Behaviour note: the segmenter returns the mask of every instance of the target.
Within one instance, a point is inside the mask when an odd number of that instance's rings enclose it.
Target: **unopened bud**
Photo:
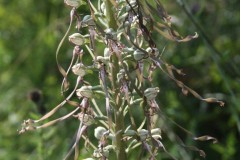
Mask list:
[[[69,36],[69,41],[74,44],[76,45],[80,45],[79,46],[84,44],[85,42],[85,37],[79,33],[75,33]]]
[[[84,65],[81,63],[77,63],[79,64],[75,64],[72,68],[72,72],[76,75],[83,77],[86,73],[86,69]]]
[[[148,136],[148,130],[142,129],[139,131],[138,132],[138,133],[140,137],[141,140],[146,140],[146,139]]]
[[[101,138],[107,130],[103,127],[99,126],[100,127],[95,128],[94,132],[94,136],[98,139],[102,139]]]
[[[85,4],[87,4],[81,0],[64,0],[64,3],[69,6],[77,8],[82,5]]]
[[[92,98],[93,96],[92,86],[82,86],[81,88],[76,90],[76,93],[78,97],[81,97]]]
[[[89,126],[94,123],[94,117],[90,115],[81,113],[80,112],[77,116],[78,118],[84,125]]]
[[[82,27],[92,26],[96,25],[95,24],[91,16],[90,15],[86,15],[86,17],[85,15],[82,21]]]
[[[134,51],[133,55],[135,60],[137,61],[141,60],[146,56],[145,53],[137,49],[137,50]]]
[[[136,131],[132,130],[128,130],[122,135],[125,136],[132,136],[136,135]]]
[[[144,91],[144,96],[148,99],[146,100],[151,100],[155,99],[155,98],[160,90],[158,87],[154,87],[156,88],[149,88]]]
[[[110,60],[110,57],[107,57],[97,56],[97,61],[100,62],[105,63],[103,64],[108,64]]]
[[[117,35],[115,31],[111,28],[109,28],[105,30],[105,34],[106,32],[105,37],[107,39],[117,40]]]
[[[161,129],[159,128],[155,128],[151,130],[151,134],[154,135],[161,135]]]
[[[109,48],[105,48],[104,51],[104,57],[110,57],[110,53]]]

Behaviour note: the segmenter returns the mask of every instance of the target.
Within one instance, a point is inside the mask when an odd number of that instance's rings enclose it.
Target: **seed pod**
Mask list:
[[[133,55],[135,60],[138,61],[142,60],[145,56],[145,53],[137,49],[137,50],[134,51]]]
[[[76,93],[78,97],[81,97],[92,98],[93,96],[92,86],[82,86],[81,88],[76,90]]]
[[[156,88],[149,88],[144,91],[144,96],[148,99],[146,100],[151,100],[155,99],[155,98],[160,90],[158,87],[154,87]]]
[[[85,4],[87,4],[81,0],[64,0],[64,3],[69,6],[77,8],[82,5]]]
[[[77,63],[79,64],[75,64],[72,68],[72,72],[76,75],[83,77],[86,73],[86,69],[84,65],[81,63]]]
[[[86,41],[85,42],[85,37],[79,33],[75,33],[69,36],[69,41],[74,44],[76,45],[80,45],[79,46],[84,44]]]
[[[95,128],[94,132],[94,136],[98,139],[102,139],[101,138],[107,130],[103,127],[99,126],[100,127]]]

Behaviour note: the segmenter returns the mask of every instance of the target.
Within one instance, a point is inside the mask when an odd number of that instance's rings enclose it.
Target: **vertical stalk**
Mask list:
[[[116,105],[115,116],[115,131],[116,141],[115,146],[116,144],[116,149],[117,159],[120,160],[126,160],[127,158],[127,156],[125,150],[125,145],[123,141],[122,140],[122,134],[125,128],[124,127],[124,119],[123,112],[120,108],[121,106],[120,87],[118,83],[117,85],[117,74],[119,71],[119,60],[115,54],[113,54],[111,60],[112,65],[111,69],[112,81],[113,96],[115,100]],[[111,2],[111,0],[105,0],[106,12],[106,14],[108,22],[108,27],[113,29],[115,32],[117,29],[117,24],[114,14],[115,16],[115,12],[113,10],[113,5]]]

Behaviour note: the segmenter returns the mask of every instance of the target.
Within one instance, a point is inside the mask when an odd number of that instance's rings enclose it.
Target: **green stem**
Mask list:
[[[115,131],[116,141],[115,146],[116,144],[116,150],[117,160],[127,160],[127,156],[125,150],[125,145],[123,141],[122,140],[122,134],[125,128],[124,125],[124,118],[123,111],[119,108],[121,108],[121,101],[119,84],[117,82],[117,74],[119,71],[119,61],[118,57],[114,54],[113,53],[111,60],[112,65],[111,69],[112,81],[113,96],[115,100],[116,104],[115,115]],[[113,5],[111,2],[111,0],[105,0],[106,11],[106,15],[108,22],[108,27],[114,29],[112,30],[116,31],[118,27],[115,17],[115,13],[113,10]]]

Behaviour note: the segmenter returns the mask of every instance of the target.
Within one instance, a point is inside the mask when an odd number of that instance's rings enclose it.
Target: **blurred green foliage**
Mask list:
[[[210,40],[211,44],[207,42],[204,36],[186,15],[177,1],[166,1],[162,3],[175,22],[175,26],[182,35],[192,34],[196,31],[200,34],[198,39],[185,43],[172,42],[160,37],[155,37],[160,50],[164,48],[163,57],[169,63],[183,69],[185,76],[179,79],[205,97],[212,95],[227,102],[225,107],[221,108],[217,105],[203,103],[191,96],[183,96],[180,89],[168,77],[161,73],[155,76],[155,80],[159,82],[161,90],[158,100],[164,114],[197,136],[208,134],[217,138],[220,143],[214,144],[207,142],[196,142],[187,134],[170,122],[159,122],[165,123],[188,145],[195,145],[205,151],[207,155],[206,159],[214,159],[231,160],[240,158],[240,147],[239,143],[240,135],[239,107],[240,101],[240,57],[238,53],[240,49],[240,26],[240,12],[238,8],[240,1],[236,0],[227,1],[227,0],[200,1],[186,0],[187,7],[204,32]],[[58,71],[55,60],[55,51],[60,40],[67,28],[69,17],[69,9],[65,7],[63,1],[55,0],[42,1],[20,0],[2,0],[0,6],[0,92],[0,159],[61,159],[68,151],[77,127],[77,122],[71,118],[50,128],[35,132],[31,132],[21,135],[16,134],[24,118],[31,117],[41,117],[38,106],[49,110],[59,103],[63,98],[60,94],[61,77]],[[65,67],[70,61],[72,52],[68,45],[61,49],[60,61]],[[179,148],[178,144],[165,140],[169,135],[163,132],[163,141],[168,151],[174,154],[178,154]],[[33,102],[30,95],[34,90],[40,90],[42,94],[40,106]],[[197,152],[188,151],[188,159],[202,159]],[[66,106],[58,115],[64,115],[70,106]],[[86,8],[81,8],[87,12]],[[89,133],[90,137],[94,133]],[[87,153],[86,149],[82,152]]]

